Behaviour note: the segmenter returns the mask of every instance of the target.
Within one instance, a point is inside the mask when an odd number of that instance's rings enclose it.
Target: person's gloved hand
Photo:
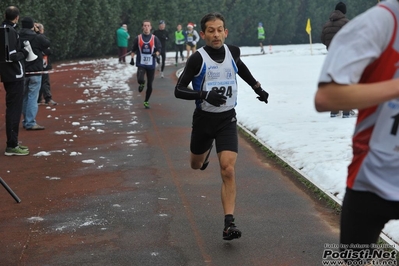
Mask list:
[[[130,63],[130,65],[134,66],[135,65],[134,58],[132,56]]]
[[[254,92],[260,96],[256,98],[259,99],[257,100],[265,102],[267,105],[268,101],[269,94],[260,87],[256,89],[255,88]]]
[[[215,91],[208,91],[205,96],[204,99],[209,103],[217,107],[220,107],[221,104],[225,104],[227,99],[227,97],[218,93]]]
[[[192,44],[195,45],[196,45],[196,41],[192,41]]]

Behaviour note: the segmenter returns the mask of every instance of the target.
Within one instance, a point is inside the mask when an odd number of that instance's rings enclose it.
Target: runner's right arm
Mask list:
[[[192,89],[188,88],[188,86],[191,82],[194,76],[198,74],[202,63],[202,56],[197,52],[190,56],[183,71],[179,77],[174,93],[176,98],[188,100],[194,100],[203,98],[201,94],[203,91],[196,91]]]
[[[138,49],[139,49],[138,46],[138,37],[135,37],[134,41],[133,39],[133,44],[131,52],[131,57],[134,58],[135,54],[136,54]]]

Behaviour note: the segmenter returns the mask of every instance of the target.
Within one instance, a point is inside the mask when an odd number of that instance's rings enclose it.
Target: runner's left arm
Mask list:
[[[239,47],[235,46],[229,46],[229,50],[230,50],[235,61],[238,69],[238,73],[237,73],[247,84],[251,86],[251,87],[258,96],[257,98],[261,101],[268,103],[268,98],[269,94],[261,88],[261,84],[255,79],[245,64],[240,58],[240,51]]]
[[[241,56],[241,52],[239,47],[232,45],[228,45],[228,47],[234,59],[238,69],[238,73],[237,73],[246,83],[252,87],[257,83],[256,79],[253,76],[246,65],[245,64],[241,59],[240,56]]]
[[[133,59],[135,55],[139,49],[138,44],[138,37],[135,37],[135,40],[134,38],[133,43],[131,51],[131,56]]]

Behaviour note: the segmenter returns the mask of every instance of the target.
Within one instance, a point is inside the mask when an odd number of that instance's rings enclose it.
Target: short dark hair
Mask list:
[[[151,25],[151,21],[147,19],[142,21],[142,26],[143,26],[145,22],[149,22]]]
[[[14,6],[10,6],[6,8],[5,13],[5,19],[11,21],[12,21],[17,18],[20,14],[20,12],[18,8]]]
[[[221,14],[217,12],[213,12],[205,15],[201,20],[201,31],[204,32],[205,32],[206,28],[206,26],[205,24],[209,21],[218,19],[222,21],[223,21],[223,27],[226,28],[225,25],[225,19],[222,14]]]

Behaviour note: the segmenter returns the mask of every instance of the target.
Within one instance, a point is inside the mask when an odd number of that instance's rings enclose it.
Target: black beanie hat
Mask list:
[[[340,2],[336,5],[335,10],[339,10],[340,11],[344,14],[346,14],[346,5],[342,2]]]
[[[25,17],[21,20],[22,26],[22,28],[26,28],[31,29],[34,27],[34,22],[32,18],[30,17]]]

